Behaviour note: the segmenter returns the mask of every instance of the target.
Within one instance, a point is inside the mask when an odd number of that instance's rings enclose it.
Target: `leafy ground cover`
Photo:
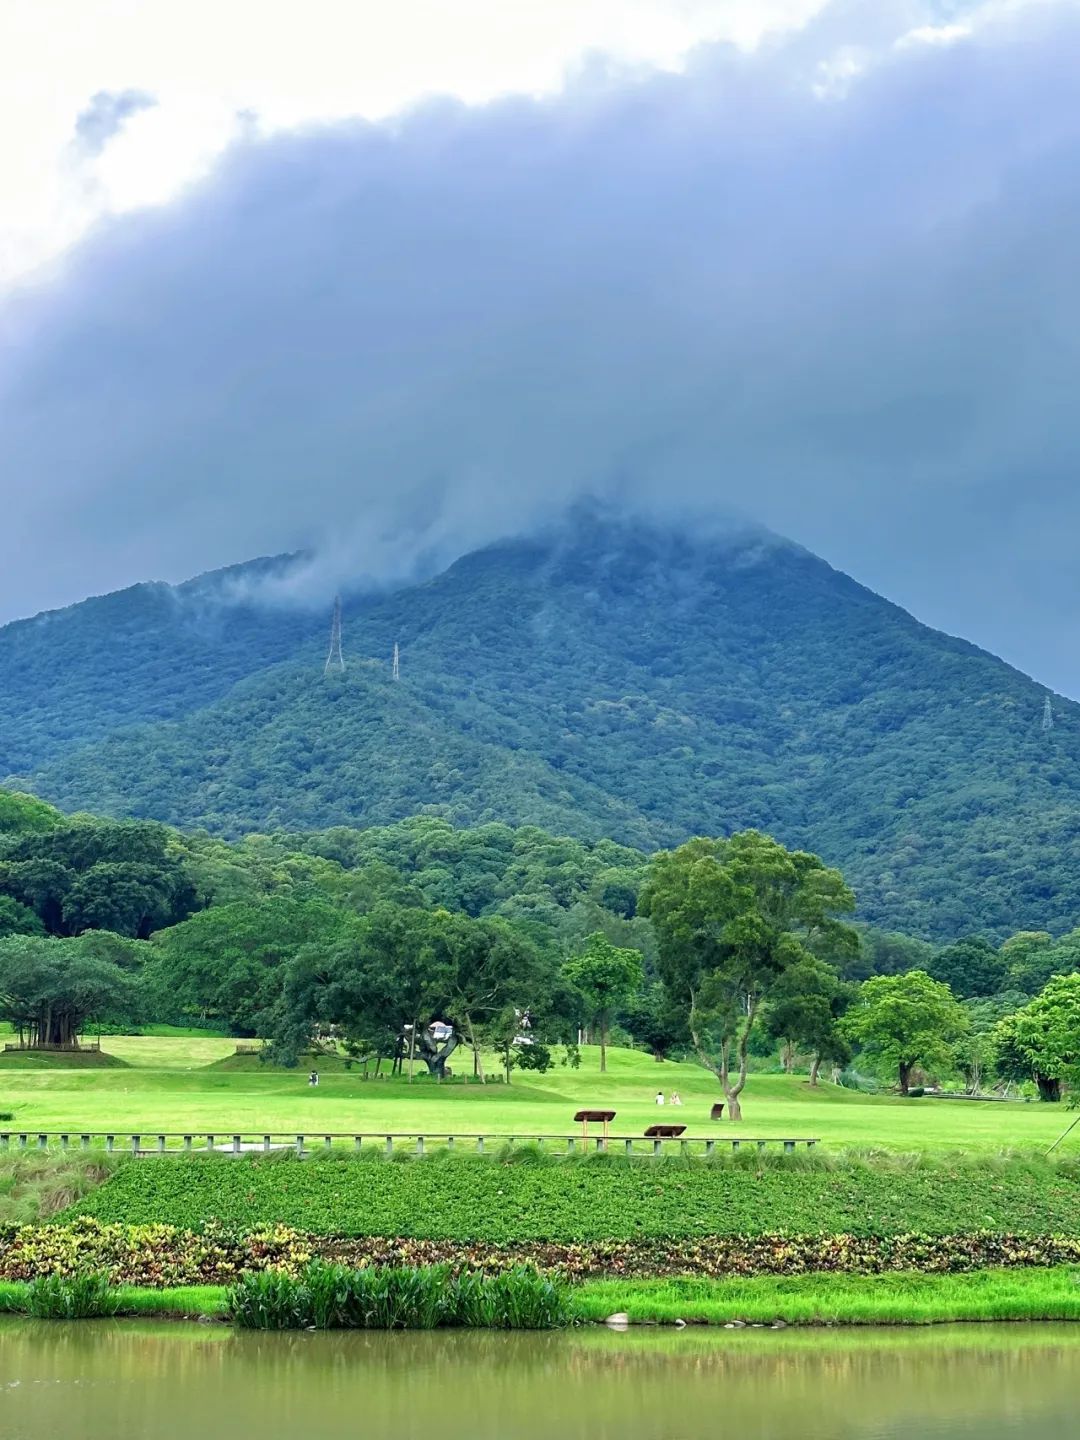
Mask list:
[[[1080,1263],[1080,1236],[1028,1236],[987,1232],[934,1236],[911,1234],[875,1237],[840,1234],[795,1237],[772,1234],[573,1242],[535,1241],[491,1242],[305,1234],[279,1225],[249,1231],[210,1223],[197,1231],[164,1224],[103,1223],[87,1216],[53,1222],[0,1229],[0,1280],[28,1281],[53,1275],[105,1274],[111,1283],[170,1288],[183,1285],[232,1283],[244,1272],[298,1274],[314,1259],[355,1269],[369,1266],[419,1268],[435,1266],[497,1274],[522,1264],[574,1281],[609,1276],[629,1281],[692,1277],[706,1279],[767,1275],[792,1276],[811,1272],[872,1275],[904,1271],[938,1275],[990,1268],[1043,1268]]]
[[[304,1160],[285,1154],[271,1157],[170,1157],[124,1164],[110,1181],[78,1201],[72,1213],[128,1224],[164,1223],[194,1229],[213,1221],[236,1228],[281,1224],[314,1233],[498,1242],[546,1241],[679,1240],[721,1235],[899,1234],[958,1235],[979,1231],[1033,1235],[1080,1234],[1080,1174],[1075,1165],[1018,1159],[978,1160],[944,1157],[925,1160],[850,1157],[839,1161],[750,1156],[709,1161],[591,1156],[577,1162],[530,1156],[527,1151],[512,1162],[449,1154],[402,1162],[344,1155]]]
[[[128,1069],[82,1071],[61,1065],[5,1072],[1,1108],[13,1114],[10,1129],[43,1130],[237,1131],[294,1133],[422,1131],[429,1135],[470,1132],[524,1136],[573,1133],[573,1114],[580,1106],[605,1106],[617,1111],[616,1132],[636,1136],[658,1118],[678,1119],[695,1135],[762,1137],[818,1136],[826,1147],[877,1147],[896,1150],[961,1150],[990,1152],[1005,1148],[1046,1149],[1074,1118],[1059,1105],[934,1100],[865,1095],[825,1083],[813,1090],[800,1076],[751,1075],[744,1097],[745,1118],[740,1128],[708,1120],[711,1106],[720,1096],[717,1081],[696,1065],[656,1061],[640,1052],[612,1048],[607,1075],[600,1075],[598,1047],[584,1047],[580,1070],[557,1064],[545,1075],[514,1074],[512,1085],[439,1085],[424,1075],[411,1085],[405,1080],[364,1080],[358,1070],[325,1072],[318,1088],[307,1085],[307,1070],[269,1069],[256,1060],[236,1072],[201,1062],[205,1056],[233,1054],[236,1042],[210,1037],[105,1037],[110,1051],[128,1062]],[[682,1109],[659,1113],[653,1102],[657,1089],[680,1092]],[[1080,1127],[1064,1148],[1080,1154]]]

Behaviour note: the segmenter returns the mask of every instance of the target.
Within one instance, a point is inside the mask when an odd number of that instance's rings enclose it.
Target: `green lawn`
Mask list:
[[[574,1111],[582,1105],[615,1109],[615,1133],[637,1135],[657,1119],[683,1122],[691,1135],[786,1137],[818,1137],[829,1146],[948,1149],[1046,1148],[1075,1117],[1061,1105],[980,1103],[866,1096],[825,1084],[813,1091],[800,1076],[752,1075],[744,1096],[744,1119],[740,1127],[709,1121],[709,1107],[721,1097],[717,1082],[694,1064],[658,1063],[637,1051],[611,1050],[607,1075],[598,1074],[598,1049],[585,1047],[578,1071],[557,1065],[545,1075],[515,1074],[512,1085],[437,1084],[425,1075],[411,1085],[405,1080],[364,1080],[359,1071],[325,1071],[318,1089],[308,1086],[306,1066],[292,1071],[216,1066],[236,1049],[234,1041],[209,1037],[105,1037],[106,1050],[126,1063],[123,1069],[76,1068],[52,1061],[47,1068],[9,1067],[0,1078],[0,1110],[14,1114],[10,1129],[173,1130],[323,1132],[328,1131],[479,1132],[530,1135],[571,1133]],[[658,1087],[682,1094],[683,1108],[658,1110],[652,1100]],[[1080,1145],[1080,1126],[1065,1147]]]

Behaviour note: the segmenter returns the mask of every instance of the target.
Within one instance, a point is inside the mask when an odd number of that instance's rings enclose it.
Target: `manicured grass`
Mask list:
[[[515,1074],[512,1086],[438,1085],[425,1075],[410,1086],[406,1080],[364,1080],[359,1070],[323,1070],[318,1088],[307,1085],[307,1069],[273,1070],[252,1059],[239,1069],[207,1067],[211,1058],[225,1059],[235,1051],[235,1041],[212,1038],[107,1037],[109,1048],[133,1068],[86,1071],[53,1065],[46,1069],[11,1069],[4,1077],[3,1107],[17,1114],[12,1128],[231,1132],[422,1131],[430,1135],[481,1131],[520,1135],[573,1133],[573,1112],[583,1105],[616,1109],[615,1132],[637,1136],[658,1118],[679,1120],[695,1135],[762,1137],[817,1136],[829,1147],[993,1151],[1003,1148],[1046,1149],[1073,1117],[1060,1105],[973,1103],[860,1095],[826,1083],[812,1090],[801,1076],[751,1075],[744,1097],[745,1118],[740,1127],[709,1121],[710,1105],[721,1097],[717,1082],[696,1065],[654,1062],[648,1055],[624,1050],[609,1051],[609,1072],[599,1075],[597,1047],[585,1047],[580,1070],[557,1065],[545,1075]],[[651,1101],[658,1087],[682,1094],[682,1109],[659,1111]],[[1080,1155],[1080,1127],[1065,1146]]]
[[[507,1164],[488,1157],[449,1155],[396,1161],[345,1154],[302,1160],[288,1154],[271,1157],[167,1157],[124,1164],[107,1184],[86,1196],[71,1212],[129,1225],[161,1221],[192,1230],[213,1219],[238,1228],[280,1223],[314,1233],[502,1242],[531,1241],[675,1240],[713,1235],[924,1234],[953,1235],[982,1230],[1027,1235],[1076,1234],[1080,1225],[1080,1172],[1074,1164],[1018,1159],[852,1157],[831,1162],[827,1157],[725,1157],[709,1161],[592,1155],[577,1162],[524,1155]]]
[[[196,1033],[188,1036],[145,1034],[134,1036],[103,1036],[102,1044],[109,1052],[123,1060],[129,1065],[141,1069],[168,1069],[198,1070],[235,1054],[236,1039]]]
[[[93,1071],[126,1068],[127,1062],[115,1054],[107,1051],[80,1050],[67,1053],[28,1050],[24,1051],[0,1051],[0,1069],[27,1071]]]
[[[575,1290],[576,1305],[583,1318],[599,1321],[614,1313],[627,1313],[631,1322],[674,1323],[678,1318],[688,1322],[811,1325],[933,1324],[954,1321],[1019,1321],[1080,1320],[1080,1269],[1065,1267],[1029,1270],[985,1270],[956,1275],[929,1275],[906,1272],[872,1276],[814,1274],[779,1278],[766,1276],[727,1280],[590,1280]]]
[[[190,1286],[167,1289],[153,1289],[145,1287],[121,1286],[117,1290],[118,1306],[116,1314],[125,1316],[156,1315],[185,1317],[207,1315],[223,1317],[228,1307],[228,1291],[226,1286]],[[24,1311],[28,1284],[21,1282],[0,1281],[0,1311],[19,1312]]]

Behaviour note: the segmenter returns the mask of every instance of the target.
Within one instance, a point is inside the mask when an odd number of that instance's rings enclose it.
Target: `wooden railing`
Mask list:
[[[659,1155],[677,1149],[678,1153],[713,1155],[718,1150],[756,1147],[759,1152],[778,1145],[786,1153],[793,1153],[798,1146],[815,1147],[818,1138],[693,1137],[593,1136],[558,1134],[511,1135],[490,1133],[348,1132],[160,1132],[92,1131],[73,1128],[65,1131],[0,1132],[0,1149],[101,1149],[139,1156],[194,1153],[198,1152],[237,1155],[291,1150],[300,1155],[347,1146],[358,1152],[366,1145],[381,1145],[387,1155],[408,1147],[415,1155],[424,1155],[430,1147],[471,1150],[484,1155],[489,1145],[534,1144],[542,1148],[557,1147],[552,1153],[576,1154],[589,1149],[604,1151],[621,1148],[624,1155]]]

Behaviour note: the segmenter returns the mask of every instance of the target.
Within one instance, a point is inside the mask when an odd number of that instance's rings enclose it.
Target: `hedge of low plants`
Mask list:
[[[522,1264],[572,1280],[596,1277],[728,1277],[832,1272],[869,1275],[890,1272],[957,1273],[986,1268],[1045,1267],[1080,1263],[1080,1237],[1055,1235],[1036,1237],[989,1231],[936,1236],[914,1233],[872,1237],[843,1234],[825,1236],[733,1235],[692,1239],[574,1242],[468,1243],[404,1238],[319,1236],[279,1227],[243,1232],[212,1225],[196,1232],[167,1225],[120,1225],[83,1218],[64,1224],[26,1226],[0,1232],[0,1281],[32,1281],[41,1276],[101,1273],[113,1284],[158,1287],[232,1284],[243,1274],[269,1271],[299,1276],[314,1259],[355,1269],[370,1266],[411,1267],[450,1266],[452,1270],[497,1274]]]
[[[1080,1172],[1075,1161],[1061,1164],[1023,1158],[831,1157],[746,1156],[713,1160],[628,1160],[616,1155],[592,1155],[576,1162],[536,1156],[521,1146],[503,1159],[448,1155],[396,1162],[376,1157],[175,1157],[127,1163],[68,1212],[131,1225],[162,1221],[194,1231],[215,1220],[226,1227],[252,1229],[280,1224],[318,1234],[497,1243],[665,1240],[688,1241],[707,1236],[844,1234],[870,1237],[916,1233],[945,1236],[988,1230],[1013,1235],[1080,1235]]]

